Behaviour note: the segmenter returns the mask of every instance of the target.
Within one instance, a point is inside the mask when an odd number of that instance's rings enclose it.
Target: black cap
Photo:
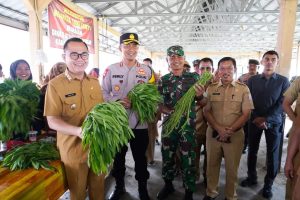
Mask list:
[[[200,64],[200,60],[198,59],[197,59],[193,61],[193,65],[199,65]]]
[[[254,59],[249,59],[249,60],[248,64],[252,64],[259,65],[259,61]]]
[[[135,33],[125,33],[121,35],[120,38],[120,44],[128,44],[133,42],[139,44],[139,42],[138,35]]]

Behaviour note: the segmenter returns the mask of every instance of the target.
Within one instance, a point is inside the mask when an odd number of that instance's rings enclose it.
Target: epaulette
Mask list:
[[[237,84],[241,85],[246,86],[246,84],[239,81],[236,81],[236,85]]]
[[[210,86],[218,85],[218,83],[220,82],[213,82],[208,85]]]

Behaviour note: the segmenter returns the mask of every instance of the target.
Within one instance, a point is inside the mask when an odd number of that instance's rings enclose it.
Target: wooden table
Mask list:
[[[0,168],[0,199],[3,200],[20,200],[18,199],[27,200],[47,200],[45,199],[54,200],[59,199],[62,195],[67,189],[67,183],[61,161],[55,161],[50,164],[58,170],[57,172],[50,171],[42,169],[36,170],[32,168],[28,169],[15,171],[11,171],[6,168]]]

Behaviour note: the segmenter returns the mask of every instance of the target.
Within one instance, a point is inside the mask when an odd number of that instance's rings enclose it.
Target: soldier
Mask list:
[[[290,146],[291,141],[295,141],[291,138],[295,138],[294,134],[298,133],[298,135],[300,131],[296,132],[296,126],[297,124],[299,129],[300,122],[299,124],[300,114],[300,98],[299,94],[300,90],[300,77],[293,81],[293,82],[286,92],[284,94],[284,98],[283,103],[282,105],[285,112],[286,112],[290,119],[293,123],[292,127],[289,133],[289,140],[288,149],[290,149],[291,144]],[[290,200],[292,199],[292,195],[294,191],[295,185],[297,178],[297,168],[299,168],[300,164],[300,155],[299,151],[295,151],[295,155],[290,155],[289,157],[290,150],[288,150],[288,155],[285,168],[286,174],[291,174],[289,173],[293,172],[294,177],[287,175],[288,181],[287,179],[286,190],[286,200]],[[295,111],[293,111],[291,106],[296,100],[296,106]],[[298,120],[298,125],[297,123]]]
[[[236,72],[236,60],[230,57],[223,57],[218,63],[218,69],[221,80],[208,86],[207,93],[207,104],[204,108],[204,114],[209,124],[206,136],[207,162],[207,184],[206,195],[203,200],[215,199],[218,195],[218,183],[222,156],[224,156],[225,162],[226,178],[225,195],[226,199],[230,200],[237,199],[236,189],[237,181],[237,175],[240,159],[242,154],[244,138],[243,128],[242,127],[249,117],[251,109],[253,109],[253,105],[248,87],[242,83],[233,80],[234,73]]]
[[[172,182],[174,178],[175,170],[175,162],[174,158],[178,145],[181,157],[181,167],[183,171],[183,179],[185,190],[185,200],[191,200],[195,189],[195,154],[194,149],[196,145],[195,136],[195,103],[193,103],[191,107],[189,123],[181,130],[182,121],[186,121],[185,115],[183,116],[177,129],[173,130],[168,136],[164,136],[164,124],[162,131],[162,157],[163,161],[162,176],[165,182],[165,185],[156,197],[160,200],[165,199],[174,191],[174,189]],[[168,119],[177,101],[186,93],[188,89],[194,85],[199,78],[199,75],[195,73],[185,72],[183,67],[185,58],[183,48],[180,46],[172,46],[167,49],[167,61],[171,70],[171,72],[162,77],[159,82],[159,90],[163,97],[164,102],[160,109],[165,115],[164,122]],[[198,99],[203,97],[204,88],[199,85],[196,85],[196,95]]]

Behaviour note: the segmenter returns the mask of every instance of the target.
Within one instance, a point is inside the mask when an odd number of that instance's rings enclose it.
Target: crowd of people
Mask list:
[[[98,80],[99,74],[99,68],[93,68],[88,75],[85,71],[89,61],[89,51],[86,43],[79,38],[71,38],[66,41],[63,48],[63,56],[64,62],[55,64],[45,79],[41,89],[41,97],[38,118],[44,121],[43,114],[47,119],[47,123],[38,128],[43,122],[33,122],[34,129],[41,130],[44,126],[57,131],[57,144],[65,170],[71,199],[86,199],[86,189],[90,198],[104,200],[105,174],[96,175],[89,168],[87,162],[87,150],[83,149],[81,144],[82,132],[81,126],[86,116],[93,106],[99,103],[119,101],[127,111],[130,126],[135,136],[129,142],[134,161],[135,178],[138,184],[138,192],[141,200],[149,200],[150,196],[148,192],[148,180],[150,176],[147,166],[154,164],[154,147],[158,136],[157,121],[162,119],[161,147],[162,159],[162,177],[164,185],[155,197],[159,200],[168,199],[169,195],[175,191],[173,184],[177,169],[181,171],[185,193],[183,199],[192,200],[196,187],[196,183],[200,178],[200,155],[203,147],[204,161],[202,172],[204,183],[206,190],[203,200],[216,199],[219,195],[218,189],[221,163],[224,158],[226,171],[225,196],[227,200],[239,199],[236,190],[238,184],[244,187],[250,187],[258,184],[256,166],[261,134],[265,134],[267,149],[267,169],[262,190],[262,196],[268,199],[272,198],[273,192],[272,187],[280,166],[280,144],[283,138],[285,112],[293,123],[289,136],[288,154],[286,159],[285,172],[288,179],[286,194],[287,199],[300,200],[300,193],[296,188],[300,188],[300,120],[298,116],[300,109],[300,78],[295,79],[291,86],[287,78],[275,72],[279,62],[279,56],[277,52],[271,50],[264,53],[260,62],[254,59],[249,59],[248,72],[235,80],[235,74],[237,70],[236,60],[231,57],[224,57],[220,59],[215,67],[212,59],[207,57],[193,61],[194,72],[191,72],[191,66],[187,63],[183,47],[177,45],[169,47],[166,51],[166,57],[169,73],[163,76],[153,71],[151,58],[145,58],[142,64],[136,60],[139,49],[139,39],[136,33],[126,33],[120,36],[120,44],[119,49],[121,53],[120,61],[109,66],[104,70],[101,87]],[[158,109],[156,120],[148,123],[141,123],[136,113],[132,111],[131,103],[127,96],[129,91],[136,85],[141,83],[149,83],[156,84],[163,100]],[[119,200],[125,194],[125,159],[128,148],[125,144],[116,155],[114,161],[111,174],[115,179],[115,187],[108,200]],[[191,87],[195,88],[196,95],[191,107],[188,117],[183,114],[177,127],[169,134],[165,134],[165,123],[173,113],[175,104]],[[10,79],[32,80],[32,74],[29,64],[24,60],[17,60],[10,65]],[[238,183],[238,172],[241,157],[247,150],[248,154],[247,165],[248,171],[245,179]],[[205,71],[213,75],[206,85],[201,85],[197,83]],[[258,70],[260,63],[264,71],[259,75]],[[295,110],[292,109],[292,104],[297,101]],[[0,76],[3,76],[1,65]],[[189,122],[183,127],[185,121]]]

